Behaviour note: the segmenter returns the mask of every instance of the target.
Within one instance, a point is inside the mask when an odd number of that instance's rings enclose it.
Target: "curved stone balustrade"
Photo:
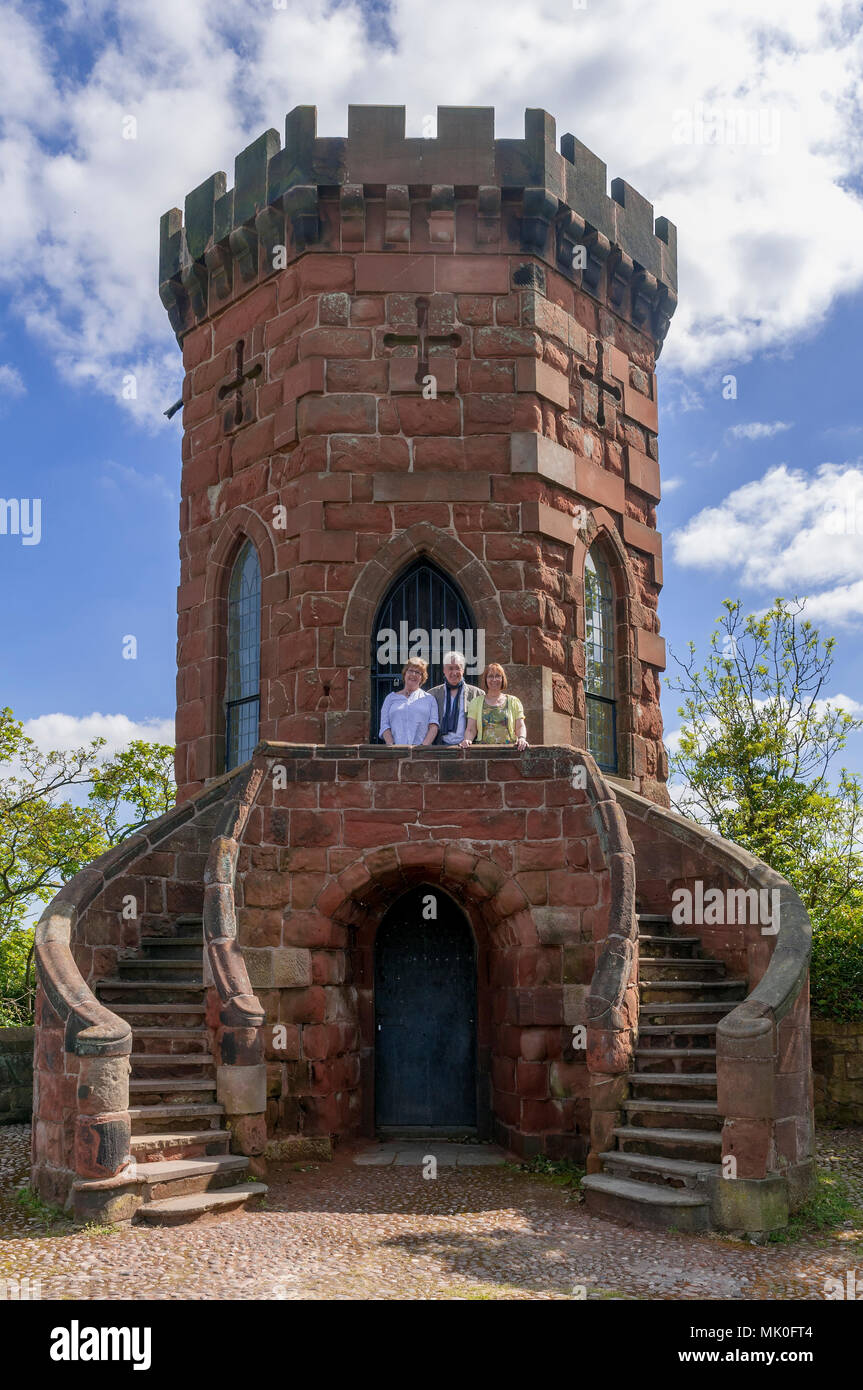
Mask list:
[[[793,888],[784,878],[754,856],[711,831],[624,788],[614,788],[636,842],[655,847],[657,841],[671,841],[681,849],[678,874],[666,855],[662,863],[667,877],[682,886],[712,871],[715,877],[748,890],[779,894],[779,922],[721,923],[710,928],[711,949],[747,973],[750,991],[717,1025],[717,1081],[719,1110],[723,1117],[723,1170],[742,1189],[744,1181],[787,1181],[791,1205],[811,1181],[813,1132],[807,975],[811,948],[811,928],[806,910]]]
[[[226,800],[213,837],[205,871],[203,916],[205,948],[213,985],[219,999],[218,1019],[210,1019],[216,1030],[217,1096],[224,1107],[237,1143],[247,1155],[261,1154],[265,1148],[266,1072],[260,1031],[265,1019],[264,1010],[254,994],[243,954],[237,939],[235,882],[240,843],[252,808],[265,775],[269,759],[259,751],[251,763],[243,765]]]

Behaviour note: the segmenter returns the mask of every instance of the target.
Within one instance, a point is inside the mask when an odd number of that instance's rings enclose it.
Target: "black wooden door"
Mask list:
[[[466,641],[469,660],[477,656],[477,637],[472,616],[458,589],[436,566],[426,561],[417,561],[400,575],[385,595],[378,609],[371,636],[372,702],[371,719],[371,741],[379,744],[380,713],[385,697],[402,686],[401,668],[410,655],[420,656],[430,664],[426,690],[444,682],[441,659],[451,647],[464,651],[462,641]],[[476,674],[470,674],[469,680],[476,684]],[[395,634],[395,643],[384,635]],[[417,633],[426,634],[422,637],[410,636]]]
[[[379,929],[375,949],[375,1057],[376,1121],[378,1128],[473,1128],[476,1124],[476,968],[472,933],[462,913],[446,895],[425,885],[403,895],[387,913]],[[437,920],[426,920],[422,906],[433,896],[437,904]]]

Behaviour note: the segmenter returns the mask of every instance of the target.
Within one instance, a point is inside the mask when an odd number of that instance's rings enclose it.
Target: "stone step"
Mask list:
[[[168,1015],[172,1014],[191,1013],[204,1014],[207,1006],[203,1003],[198,1004],[193,1002],[173,1004],[169,1003],[154,1004],[147,1002],[129,1002],[124,1005],[125,1012],[140,1017],[151,1016],[163,1013]],[[162,1025],[150,1025],[158,1028]]]
[[[748,986],[746,981],[730,979],[709,979],[703,978],[684,980],[672,978],[663,980],[641,980],[639,986],[640,999],[643,1005],[680,1002],[693,1003],[703,1003],[712,1000],[739,1002],[745,998]]]
[[[201,961],[189,964],[169,958],[151,961],[147,960],[138,960],[119,963],[119,977],[122,982],[145,981],[159,989],[168,984],[203,984],[203,971]]]
[[[99,981],[96,986],[96,992],[100,1001],[110,1008],[128,1003],[147,1003],[151,1004],[196,1002],[196,996],[202,996],[208,987],[199,981],[161,980],[140,980],[115,978]]]
[[[162,1199],[158,1201],[144,1203],[138,1210],[135,1218],[137,1222],[154,1225],[177,1225],[193,1221],[211,1212],[224,1212],[243,1207],[252,1200],[264,1197],[269,1189],[262,1183],[244,1183],[220,1190]]]
[[[192,1158],[227,1153],[230,1145],[230,1131],[221,1129],[176,1129],[133,1134],[131,1140],[131,1154],[137,1159],[165,1160],[184,1157]]]
[[[155,941],[141,941],[141,959],[153,963],[193,957],[199,970],[202,966],[204,947],[202,941],[187,938],[177,939],[166,938]]]
[[[140,941],[141,948],[165,948],[196,947],[200,948],[203,944],[203,936],[141,936]]]
[[[639,936],[643,934],[652,937],[662,937],[667,938],[674,935],[677,928],[669,916],[662,914],[637,914],[637,919]]]
[[[715,1083],[716,1049],[707,1047],[675,1048],[648,1047],[637,1049],[635,1055],[635,1071],[631,1074],[634,1081],[638,1076],[662,1074],[670,1067],[676,1075],[712,1075]]]
[[[184,972],[201,976],[202,970],[202,957],[175,957],[160,955],[158,957],[150,958],[129,957],[118,961],[118,969],[133,972],[134,976],[152,976],[160,979],[174,972]]]
[[[666,935],[661,935],[639,932],[639,944],[660,945],[664,947],[677,946],[685,946],[698,947],[701,943],[701,938],[697,936],[678,936],[670,937]]]
[[[724,1121],[715,1100],[701,1099],[674,1100],[658,1099],[629,1099],[624,1102],[622,1108],[626,1112],[627,1127],[649,1129],[666,1127],[671,1123],[675,1123],[682,1129],[720,1132]]]
[[[161,1056],[172,1059],[181,1056],[193,1056],[200,1060],[211,1060],[211,1052],[207,1028],[184,1028],[149,1026],[140,1027],[133,1024],[133,1046],[136,1050],[132,1055],[132,1061],[136,1056],[143,1060],[152,1056]]]
[[[192,1054],[185,1058],[181,1055],[147,1054],[133,1054],[131,1060],[132,1068],[130,1086],[133,1080],[137,1090],[150,1089],[161,1089],[164,1079],[171,1079],[175,1087],[184,1087],[194,1080],[196,1089],[201,1089],[200,1082],[207,1081],[211,1089],[215,1087],[215,1062],[209,1054]]]
[[[96,987],[101,992],[106,990],[127,992],[151,989],[160,991],[195,992],[202,992],[207,987],[200,981],[181,981],[167,980],[163,981],[139,980],[129,980],[121,978],[105,978],[98,981]]]
[[[705,971],[705,978],[714,980],[718,973],[725,973],[725,963],[715,958],[702,957],[694,958],[683,958],[667,955],[642,957],[640,966],[650,970],[652,978],[664,978],[656,972],[667,970],[679,971],[683,978],[690,979],[698,969]],[[672,974],[669,978],[675,978]]]
[[[678,960],[696,960],[701,947],[700,938],[685,938],[663,937],[651,935],[640,935],[638,939],[639,955],[641,959],[654,959],[658,956],[668,956]]]
[[[640,1025],[638,1035],[640,1040],[644,1037],[657,1038],[661,1035],[674,1037],[695,1036],[706,1036],[715,1037],[717,1026],[715,1021],[704,1021],[697,1024],[675,1023],[660,1025]]]
[[[222,1189],[234,1184],[248,1172],[248,1159],[243,1155],[218,1154],[199,1158],[159,1159],[137,1163],[136,1179],[143,1184],[143,1194],[146,1201],[156,1201],[166,1198]]]
[[[708,1199],[698,1194],[613,1176],[605,1173],[588,1175],[582,1180],[581,1187],[585,1194],[587,1210],[593,1214],[616,1220],[626,1225],[654,1229],[666,1229],[673,1227],[678,1230],[692,1232],[708,1229],[710,1212]]]
[[[655,1099],[659,1100],[694,1099],[716,1100],[717,1090],[717,1076],[714,1072],[692,1073],[671,1072],[653,1073],[634,1072],[630,1074],[630,1090],[633,1099]]]
[[[129,1090],[130,1102],[138,1108],[162,1107],[164,1105],[175,1105],[185,1103],[216,1102],[216,1077],[188,1077],[135,1078],[129,1081]]]
[[[134,1038],[142,1024],[153,1028],[170,1030],[180,1028],[184,1030],[200,1029],[206,1010],[206,1004],[190,1002],[178,1004],[168,1002],[159,1004],[147,1003],[130,1003],[123,1001],[114,1001],[109,1005],[112,1011],[132,1025]]]
[[[673,1023],[694,1024],[702,1022],[706,1016],[713,1022],[725,1016],[733,1010],[737,1001],[726,1001],[718,1000],[709,1002],[668,1002],[642,1003],[639,1014],[639,1037],[645,1033],[645,1027],[660,1026],[660,1020],[666,1020]]]
[[[676,1159],[658,1155],[629,1153],[611,1149],[601,1155],[602,1167],[618,1176],[631,1178],[642,1181],[689,1188],[721,1175],[721,1163],[700,1162],[689,1159]]]
[[[225,1113],[223,1105],[215,1102],[207,1103],[179,1101],[175,1103],[166,1103],[130,1106],[129,1111],[133,1135],[165,1130],[164,1121],[168,1120],[175,1131],[179,1121],[185,1129],[207,1129],[212,1127],[213,1121],[222,1121]]]
[[[214,1066],[213,1058],[206,1052],[133,1052],[128,1061],[134,1066]]]
[[[625,1125],[614,1129],[613,1134],[620,1151],[672,1158],[686,1158],[696,1161],[716,1162],[721,1158],[722,1142],[721,1132],[692,1129],[656,1128],[640,1127]]]

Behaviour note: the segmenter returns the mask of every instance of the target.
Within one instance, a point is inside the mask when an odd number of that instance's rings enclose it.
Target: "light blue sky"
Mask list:
[[[499,135],[520,135],[524,106],[542,105],[600,156],[680,227],[681,304],[660,363],[660,460],[667,491],[658,513],[666,549],[661,628],[673,651],[694,639],[702,650],[725,596],[762,609],[776,595],[808,594],[814,621],[840,639],[831,694],[863,705],[863,420],[859,331],[863,278],[860,111],[863,41],[840,4],[787,7],[767,0],[753,19],[742,0],[688,7],[677,3],[527,4],[511,9],[485,0],[376,6],[184,1],[183,6],[76,0],[64,6],[8,5],[0,19],[0,170],[0,496],[43,499],[40,544],[0,535],[0,575],[4,604],[1,695],[47,744],[103,732],[119,743],[142,727],[164,734],[173,716],[180,416],[166,423],[161,412],[179,395],[180,357],[155,288],[158,216],[217,167],[231,172],[234,153],[297,103],[318,104],[320,134],[344,134],[348,101],[406,103],[409,133],[418,134],[437,104],[494,104]],[[121,398],[127,372],[137,377],[137,400]],[[122,659],[123,638],[137,637],[137,660]],[[706,145],[704,120],[717,116],[718,141]],[[847,761],[863,769],[863,740],[857,738]],[[723,399],[722,378],[736,376],[737,399]],[[665,696],[666,729],[677,728],[673,697]],[[136,140],[123,140],[123,119],[135,116]]]

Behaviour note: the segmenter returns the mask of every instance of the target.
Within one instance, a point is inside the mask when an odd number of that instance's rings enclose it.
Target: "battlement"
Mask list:
[[[557,151],[555,120],[542,109],[527,109],[523,139],[495,139],[492,107],[438,107],[438,136],[406,138],[404,106],[349,106],[347,137],[318,137],[316,107],[299,105],[286,116],[284,149],[277,130],[267,130],[236,157],[233,189],[222,172],[214,173],[186,197],[184,213],[173,208],[161,220],[160,291],[178,335],[213,310],[232,292],[227,282],[237,264],[244,283],[272,270],[262,259],[274,245],[287,244],[293,257],[307,250],[364,249],[367,203],[383,199],[393,226],[402,218],[404,235],[383,242],[386,249],[411,251],[411,207],[416,199],[427,199],[431,249],[490,252],[500,247],[502,227],[506,243],[542,258],[594,294],[604,268],[621,289],[629,285],[652,309],[655,335],[660,343],[677,302],[676,229],[665,217],[654,219],[653,206],[624,180],[614,179],[607,193],[606,165],[572,135],[564,135]],[[465,200],[473,200],[476,231],[471,245],[455,244],[455,205]],[[586,264],[573,270],[574,248],[585,246]]]

